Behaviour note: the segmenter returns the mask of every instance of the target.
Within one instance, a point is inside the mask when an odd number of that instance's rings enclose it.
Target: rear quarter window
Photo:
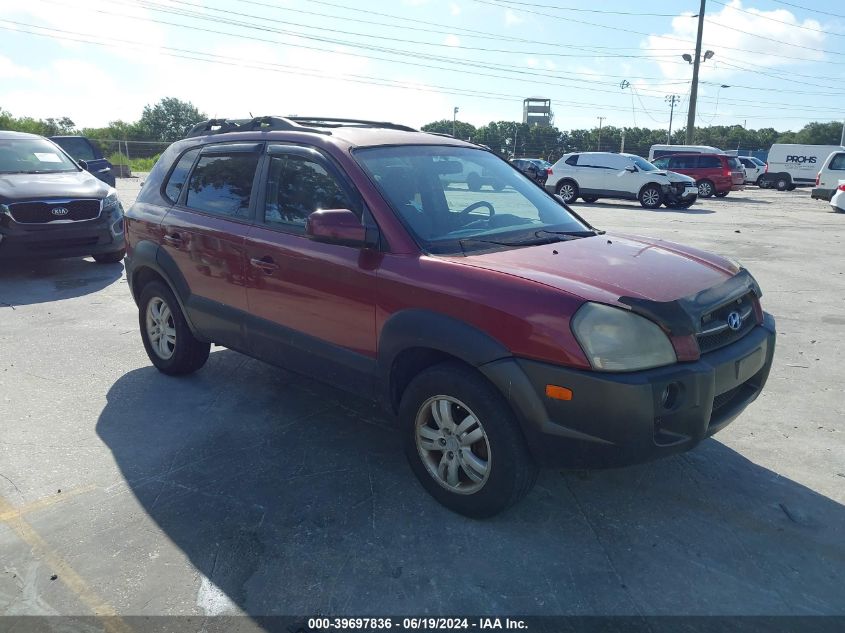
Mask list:
[[[578,164],[579,155],[573,155],[568,158],[565,162],[568,165],[573,166],[577,166]]]
[[[199,148],[194,148],[184,153],[177,162],[169,176],[164,191],[165,196],[172,202],[177,202],[184,187],[189,172],[194,163],[199,152]]]
[[[251,194],[258,162],[260,157],[259,153],[234,152],[230,154],[218,153],[201,156],[190,176],[185,203],[188,208],[214,215],[242,219],[249,218]]]
[[[717,169],[721,167],[721,163],[719,157],[715,156],[705,156],[699,156],[699,168],[708,168],[712,169],[715,168]]]
[[[829,169],[834,170],[840,170],[845,171],[845,153],[839,153],[833,157],[830,163]]]

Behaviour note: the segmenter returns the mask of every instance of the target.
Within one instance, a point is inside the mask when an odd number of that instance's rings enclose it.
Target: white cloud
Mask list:
[[[787,9],[765,11],[743,6],[741,0],[733,0],[717,12],[707,14],[703,32],[702,50],[714,50],[715,56],[702,67],[702,78],[717,81],[732,75],[735,71],[730,65],[742,66],[745,60],[757,66],[776,67],[798,62],[776,56],[783,55],[813,61],[823,59],[825,54],[797,47],[822,48],[826,34],[811,29],[822,29],[820,23],[811,19],[800,21]],[[690,71],[685,64],[679,64],[682,49],[688,48],[690,54],[694,54],[697,22],[690,11],[673,19],[671,33],[649,36],[642,46],[656,58],[664,76],[673,79],[688,79]],[[796,25],[807,27],[807,29],[794,28]],[[743,49],[756,52],[744,52],[735,49]],[[674,49],[669,51],[659,49]]]
[[[535,58],[527,58],[526,63],[527,66],[531,68],[537,68],[539,64],[539,61]]]
[[[456,16],[460,15],[461,11],[461,7],[457,4],[453,2],[454,3],[450,3],[449,7],[451,15]]]
[[[455,47],[460,46],[461,43],[459,37],[453,34],[448,34],[445,39],[443,43],[447,46],[451,47]]]
[[[518,25],[524,22],[524,19],[516,14],[510,9],[507,9],[504,17],[505,25],[509,27],[512,26]]]
[[[9,57],[0,56],[0,79],[8,79],[27,78],[32,76],[33,72],[30,68],[18,65],[8,58]]]

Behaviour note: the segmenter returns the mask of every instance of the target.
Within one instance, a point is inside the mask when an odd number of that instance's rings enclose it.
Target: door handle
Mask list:
[[[253,267],[258,268],[264,271],[265,273],[270,274],[279,268],[279,265],[275,263],[272,257],[266,256],[260,259],[254,258],[250,258],[250,263]]]
[[[165,234],[163,238],[166,243],[176,246],[179,246],[183,244],[183,240],[177,232],[172,234]]]

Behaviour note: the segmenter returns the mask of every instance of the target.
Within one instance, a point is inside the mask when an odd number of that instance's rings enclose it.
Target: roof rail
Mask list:
[[[250,119],[212,119],[198,123],[187,133],[186,138],[233,132],[260,131],[277,131],[281,130],[311,132],[330,135],[330,131],[306,127],[288,118],[269,116],[263,116]]]
[[[322,127],[343,127],[348,126],[357,127],[382,128],[413,132],[419,131],[409,126],[382,121],[376,121],[355,119],[328,117],[318,117],[292,116],[287,119],[297,123],[310,123]]]

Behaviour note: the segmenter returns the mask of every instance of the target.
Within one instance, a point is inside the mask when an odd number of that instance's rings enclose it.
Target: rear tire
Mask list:
[[[521,500],[532,489],[538,474],[538,469],[529,452],[515,416],[502,394],[475,369],[457,362],[446,362],[427,369],[414,378],[402,396],[399,416],[405,452],[412,470],[424,488],[441,504],[453,511],[474,518],[489,517],[499,513]]]
[[[708,198],[714,195],[715,189],[713,182],[708,180],[703,180],[698,183],[699,197]]]
[[[578,185],[572,180],[567,179],[560,182],[558,186],[558,193],[566,204],[571,204],[577,199],[579,192]]]
[[[160,281],[152,281],[143,287],[139,300],[139,322],[143,344],[150,360],[161,372],[171,375],[183,375],[192,373],[202,367],[207,361],[210,351],[210,343],[200,341],[194,337],[186,321],[179,305],[171,290]]]
[[[640,192],[638,198],[642,207],[648,209],[655,209],[660,207],[663,202],[663,195],[661,189],[657,185],[651,184],[644,187]]]
[[[118,263],[122,261],[125,255],[125,249],[120,249],[122,250],[111,252],[92,255],[92,256],[96,263],[105,264]]]
[[[790,184],[787,178],[781,177],[775,182],[775,186],[778,191],[786,191]]]

